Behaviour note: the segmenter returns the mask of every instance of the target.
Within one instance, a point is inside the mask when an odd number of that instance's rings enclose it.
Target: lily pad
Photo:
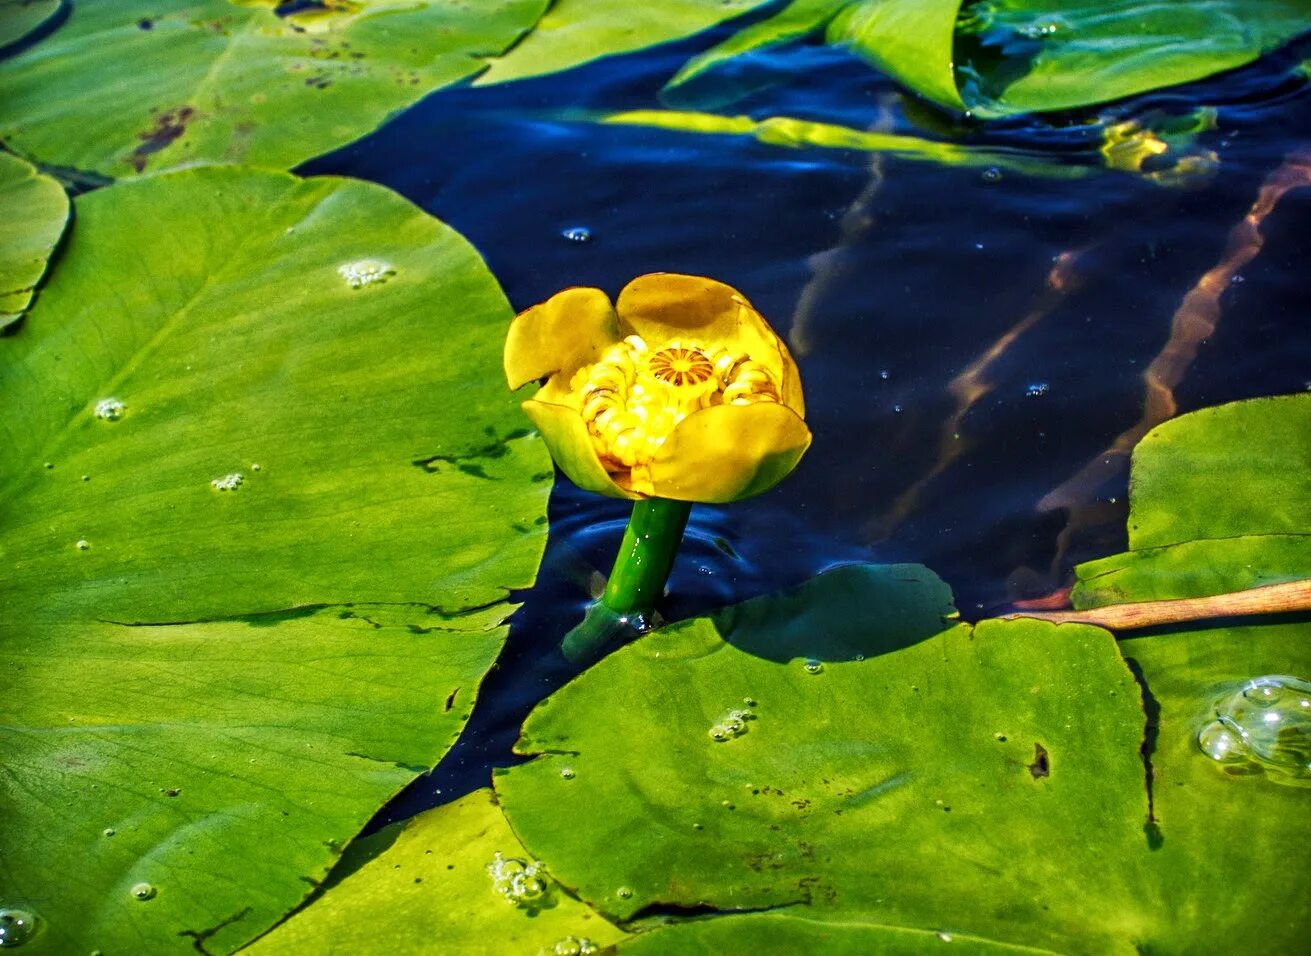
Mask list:
[[[1250,400],[1197,411],[1166,422],[1149,433],[1134,449],[1128,529],[1130,551],[1081,565],[1072,599],[1079,608],[1134,601],[1197,597],[1311,577],[1311,394]]]
[[[555,0],[524,40],[490,62],[489,69],[475,80],[476,86],[500,83],[561,71],[603,57],[634,51],[690,36],[770,2],[770,0],[661,0],[657,3],[634,4],[628,0]]]
[[[78,3],[55,35],[0,64],[0,138],[31,157],[64,166],[122,176],[197,162],[247,162],[286,168],[354,140],[431,91],[471,77],[485,68],[486,58],[502,53],[530,28],[547,5],[546,0],[509,0],[496,4],[457,5],[436,0],[337,0],[319,5],[286,4],[300,11],[278,16],[275,0],[128,0],[112,3]]]
[[[1180,0],[1153,3],[1130,0],[1109,4],[1095,0],[883,0],[796,0],[779,13],[691,60],[670,82],[672,91],[705,79],[706,74],[737,58],[823,30],[827,41],[850,49],[918,94],[947,107],[986,116],[1077,108],[1199,79],[1249,63],[1311,28],[1311,5],[1304,0],[1214,0],[1203,5]]]
[[[479,790],[443,807],[426,812],[365,839],[372,853],[369,859],[304,910],[245,951],[254,956],[261,954],[346,952],[403,954],[499,952],[516,953],[553,953],[555,944],[571,938],[605,948],[625,939],[625,933],[567,894],[542,870],[543,890],[518,904],[498,890],[489,869],[498,854],[507,861],[533,862],[509,827],[490,790]]]
[[[508,590],[530,586],[542,551],[550,462],[501,382],[500,348],[512,311],[478,254],[459,235],[380,186],[236,168],[205,167],[108,187],[76,200],[77,223],[59,267],[19,333],[0,340],[3,529],[0,545],[7,580],[0,618],[3,690],[0,904],[36,911],[44,926],[32,952],[229,951],[259,934],[302,900],[378,806],[443,755],[464,723],[480,681],[504,642]]]
[[[0,50],[12,45],[39,28],[46,23],[59,12],[62,0],[0,0]]]
[[[1154,817],[1161,836],[1160,864],[1178,873],[1253,874],[1253,859],[1288,860],[1279,877],[1223,881],[1226,888],[1201,902],[1183,879],[1166,884],[1166,904],[1183,919],[1210,927],[1207,948],[1220,953],[1244,948],[1259,924],[1262,939],[1277,949],[1296,949],[1311,928],[1303,896],[1311,870],[1302,855],[1287,856],[1287,848],[1311,843],[1306,781],[1270,773],[1252,762],[1219,763],[1203,755],[1198,736],[1215,718],[1217,703],[1265,674],[1311,677],[1311,652],[1306,623],[1276,618],[1263,622],[1175,630],[1121,641],[1123,652],[1144,679],[1152,719],[1147,754],[1153,768]],[[1311,395],[1296,395],[1234,403],[1181,416],[1154,429],[1134,449],[1128,553],[1081,565],[1075,596],[1077,606],[1202,596],[1311,576]]]
[[[64,191],[55,180],[38,172],[33,166],[9,154],[0,153],[0,330],[19,318],[30,303],[36,285],[45,271],[48,260],[63,232],[68,219],[69,203]]]
[[[1098,952],[1170,933],[1170,919],[1152,908],[1154,892],[1137,865],[1149,852],[1143,830],[1148,810],[1141,747],[1144,719],[1138,688],[1109,634],[1096,628],[1024,623],[945,624],[941,584],[921,569],[856,567],[823,574],[791,595],[749,602],[729,615],[672,626],[623,649],[559,692],[529,717],[519,749],[537,758],[497,774],[495,787],[516,832],[581,897],[622,920],[661,904],[734,910],[805,904],[814,919],[863,920],[899,930],[958,933],[992,942]],[[781,636],[789,636],[794,659],[779,664]],[[742,733],[722,732],[736,718]]]
[[[1293,801],[1303,791],[1244,779],[1248,792],[1229,801],[1234,784],[1167,720],[1185,712],[1190,727],[1206,713],[1220,655],[1184,637],[1160,662],[1126,664],[1108,632],[1082,625],[987,621],[974,626],[942,622],[942,593],[925,571],[853,567],[823,574],[795,592],[657,631],[581,675],[530,716],[519,748],[535,759],[497,773],[496,790],[515,831],[580,897],[621,920],[641,916],[651,906],[778,910],[809,922],[779,927],[778,945],[795,938],[795,951],[920,950],[943,942],[942,935],[977,948],[1010,947],[1071,952],[1193,951],[1223,938],[1227,949],[1259,932],[1291,947],[1305,933],[1305,915],[1292,898],[1304,884],[1288,871],[1260,873],[1247,866],[1242,884],[1211,878],[1219,854],[1237,869],[1244,847],[1279,855],[1275,847],[1302,845],[1309,837]],[[700,929],[658,930],[626,945],[654,947],[667,931],[669,951],[714,951],[712,941],[728,937],[706,920]],[[1280,654],[1286,634],[1262,646],[1238,670],[1297,663],[1305,652]],[[1158,666],[1179,671],[1146,708],[1134,676],[1144,671],[1150,688]]]

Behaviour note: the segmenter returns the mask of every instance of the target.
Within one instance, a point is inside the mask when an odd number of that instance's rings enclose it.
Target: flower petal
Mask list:
[[[704,277],[672,273],[652,273],[635,278],[621,291],[616,303],[621,321],[654,347],[672,340],[690,337],[707,345],[724,344],[736,340],[739,323],[740,303],[746,301],[735,289],[723,283]]]
[[[811,433],[801,418],[788,407],[771,401],[744,405],[717,405],[695,412],[679,423],[649,465],[649,475],[656,497],[708,503],[722,503],[742,499],[766,491],[791,472],[811,443]]]
[[[518,389],[529,382],[559,375],[565,388],[578,369],[597,360],[604,349],[619,340],[617,315],[607,295],[599,288],[575,287],[561,291],[546,301],[526,310],[515,317],[508,331],[504,353],[504,370],[511,389]]]
[[[575,485],[585,490],[616,498],[637,499],[643,496],[626,491],[617,484],[601,464],[590,436],[579,412],[569,407],[530,399],[522,403],[522,408],[540,432],[554,461]]]

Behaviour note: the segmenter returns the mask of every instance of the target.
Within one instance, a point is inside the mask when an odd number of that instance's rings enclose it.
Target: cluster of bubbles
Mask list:
[[[36,934],[39,922],[35,914],[26,910],[15,908],[0,908],[0,948],[12,948],[20,946],[29,941]]]
[[[748,722],[757,718],[750,708],[755,706],[755,701],[750,698],[744,698],[745,708],[734,708],[727,711],[709,730],[709,735],[713,741],[721,743],[744,735],[748,730]]]
[[[123,415],[125,411],[125,405],[121,400],[111,397],[100,399],[94,407],[94,415],[101,420],[110,421],[118,421]]]
[[[585,956],[599,952],[599,947],[592,941],[585,937],[566,936],[555,943],[549,952],[552,956]]]
[[[352,289],[358,289],[369,285],[384,283],[397,272],[387,263],[373,259],[363,259],[357,261],[344,264],[338,267],[337,271]]]
[[[562,237],[572,242],[579,243],[586,243],[590,241],[592,237],[591,230],[584,226],[575,226],[563,229],[561,233]]]
[[[230,491],[235,490],[242,485],[245,479],[243,474],[239,472],[235,472],[213,479],[211,482],[212,487],[219,491]]]
[[[1203,752],[1232,772],[1245,773],[1264,771],[1286,778],[1311,778],[1311,682],[1292,676],[1268,675],[1252,679],[1216,703],[1212,719],[1199,732],[1198,743]]]
[[[543,864],[538,860],[527,861],[517,858],[507,858],[497,851],[487,869],[491,877],[494,889],[513,905],[524,907],[531,907],[544,900],[549,890]]]

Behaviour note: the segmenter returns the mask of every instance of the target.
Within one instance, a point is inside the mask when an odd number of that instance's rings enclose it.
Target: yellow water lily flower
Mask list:
[[[570,288],[519,314],[510,326],[504,353],[505,372],[511,389],[544,379],[536,396],[522,403],[560,467],[577,486],[600,494],[637,500],[654,497],[692,502],[723,503],[762,493],[787,476],[810,445],[800,377],[786,346],[744,296],[728,285],[699,276],[657,272],[634,279],[621,292],[614,306],[599,288]]]

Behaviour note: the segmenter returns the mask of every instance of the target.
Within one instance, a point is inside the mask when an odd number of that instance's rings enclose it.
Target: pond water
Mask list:
[[[1311,273],[1311,190],[1290,190],[1258,207],[1260,249],[1240,229],[1268,178],[1287,162],[1294,180],[1307,174],[1311,95],[1293,71],[1311,52],[1305,42],[1220,78],[1077,114],[989,123],[950,121],[927,111],[878,74],[843,53],[804,44],[764,64],[787,82],[764,86],[732,107],[753,117],[788,116],[912,135],[945,136],[973,149],[996,151],[998,162],[961,167],[847,150],[779,147],[751,139],[575,121],[561,108],[603,112],[656,108],[663,82],[709,40],[702,37],[527,82],[437,93],[357,144],[304,166],[302,173],[347,175],[382,182],[453,226],[477,245],[518,310],[571,285],[595,285],[614,295],[633,276],[657,270],[711,275],[742,290],[789,341],[803,374],[814,445],[793,476],[769,494],[727,507],[696,506],[661,612],[674,620],[801,582],[828,566],[855,561],[924,563],[950,583],[965,619],[981,618],[1066,585],[1074,563],[1124,549],[1128,459],[1106,452],[1145,415],[1145,373],[1153,363],[1175,412],[1311,388],[1311,340],[1305,334],[1305,277]],[[560,476],[551,503],[551,538],[536,588],[525,594],[500,664],[488,677],[468,730],[436,771],[413,785],[374,821],[379,826],[487,783],[491,767],[509,764],[519,725],[532,706],[576,672],[555,650],[614,556],[628,505],[579,492]],[[1217,125],[1195,144],[1219,157],[1214,173],[1178,186],[1099,167],[1102,128],[1120,119],[1188,115],[1214,107]],[[1038,160],[1052,175],[1030,175],[1017,166]]]

